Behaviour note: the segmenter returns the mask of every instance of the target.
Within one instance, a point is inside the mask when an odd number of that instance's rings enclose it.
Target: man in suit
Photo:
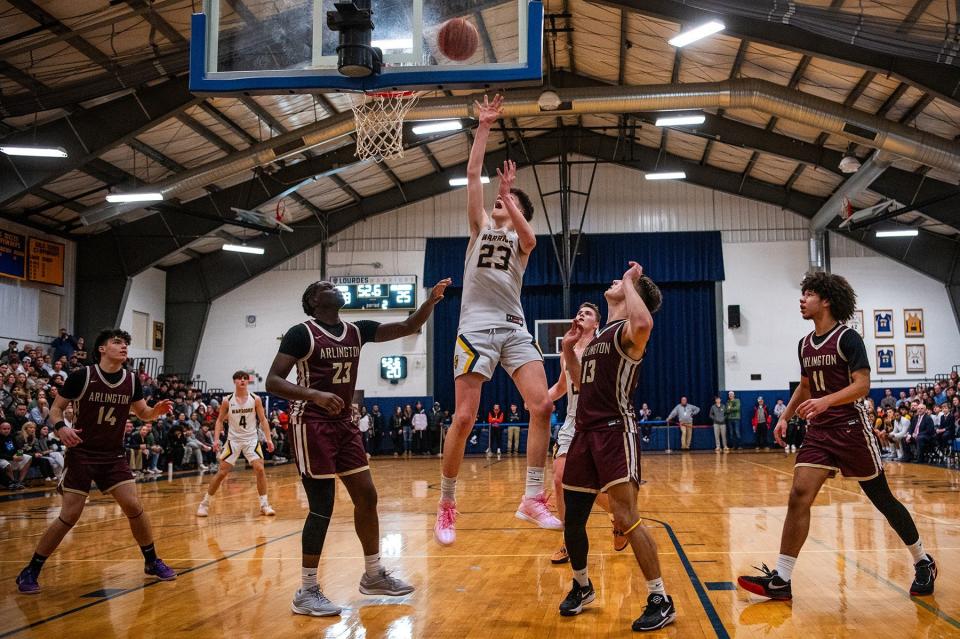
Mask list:
[[[905,452],[907,458],[903,461],[913,461],[918,462],[922,461],[923,455],[931,446],[935,435],[935,426],[926,406],[921,402],[916,402],[914,413],[914,417],[911,423],[911,432],[904,440],[907,445]]]

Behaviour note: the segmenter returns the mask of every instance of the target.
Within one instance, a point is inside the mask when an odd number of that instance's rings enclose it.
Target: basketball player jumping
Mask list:
[[[565,421],[557,433],[557,445],[554,457],[553,474],[558,513],[562,520],[565,514],[562,483],[566,456],[575,432],[579,382],[572,380],[563,358],[561,356],[561,369],[559,379],[549,390],[550,401],[555,402],[566,392],[567,398],[567,409]],[[594,304],[586,302],[580,306],[574,321],[578,323],[583,333],[573,348],[574,357],[580,359],[584,351],[596,335],[600,320],[599,308]],[[570,560],[565,544],[550,557],[553,564],[562,564]],[[614,528],[614,549],[621,552],[628,544],[627,539]],[[597,498],[597,503],[609,513],[610,509],[606,494],[601,493]]]
[[[145,421],[152,421],[172,411],[171,400],[160,400],[152,409],[146,405],[138,376],[123,368],[131,337],[121,329],[106,329],[99,334],[94,345],[94,356],[98,363],[75,371],[69,375],[50,410],[50,417],[59,438],[68,449],[58,491],[62,493],[62,506],[57,519],[51,523],[41,538],[30,562],[19,574],[16,580],[20,593],[35,594],[40,592],[38,577],[45,562],[80,518],[93,481],[102,493],[111,495],[124,513],[145,560],[144,573],[165,581],[174,580],[177,573],[157,557],[150,521],[137,494],[134,474],[128,465],[124,449],[124,431],[130,411]],[[76,407],[75,423],[68,425],[62,417],[71,400]]]
[[[662,294],[656,285],[634,261],[629,268],[605,293],[608,309],[608,321],[578,359],[574,349],[584,335],[584,327],[576,318],[562,340],[562,355],[568,371],[579,392],[575,433],[568,452],[563,481],[565,506],[564,535],[574,577],[572,588],[559,607],[562,616],[579,615],[584,605],[595,600],[595,591],[587,570],[588,540],[586,525],[597,494],[607,492],[616,527],[628,540],[647,583],[649,593],[643,614],[632,623],[633,631],[648,631],[662,628],[675,620],[676,613],[672,598],[665,593],[655,541],[641,524],[637,503],[640,478],[640,436],[632,399],[638,383],[641,363],[653,325],[652,315],[661,307]]]
[[[372,595],[402,596],[413,592],[414,587],[391,575],[380,563],[380,543],[377,497],[360,431],[351,419],[351,405],[356,384],[361,347],[366,343],[390,341],[416,333],[428,318],[451,281],[446,278],[433,287],[429,297],[416,311],[402,322],[381,324],[374,321],[342,322],[338,312],[344,303],[342,293],[329,281],[319,281],[307,287],[302,298],[303,312],[312,318],[293,327],[284,335],[266,381],[267,392],[295,401],[291,411],[291,430],[296,463],[310,508],[302,532],[302,584],[295,594],[291,607],[294,613],[315,616],[338,615],[342,610],[322,593],[317,582],[318,565],[335,500],[335,478],[340,477],[354,504],[354,523],[365,557],[365,572],[360,581],[360,593]],[[286,377],[296,364],[297,384],[287,382]]]
[[[541,354],[529,332],[525,329],[520,297],[523,274],[537,240],[529,223],[534,208],[527,194],[513,187],[517,167],[509,160],[498,171],[499,191],[490,215],[484,210],[481,176],[485,149],[491,127],[501,114],[502,96],[496,95],[491,103],[485,95],[483,103],[474,103],[479,121],[467,166],[467,207],[470,235],[466,256],[458,337],[454,346],[455,406],[454,420],[444,440],[440,497],[434,535],[440,544],[449,545],[455,542],[456,484],[467,441],[475,422],[483,383],[490,380],[498,362],[514,380],[530,413],[527,446],[527,471],[525,492],[515,516],[549,529],[562,530],[562,522],[550,513],[543,487],[544,468],[549,442],[549,418],[552,411]]]
[[[267,484],[262,451],[259,443],[258,426],[263,429],[268,452],[273,452],[274,447],[262,402],[259,396],[248,393],[249,374],[244,371],[238,371],[233,374],[235,392],[222,402],[215,424],[213,447],[214,451],[218,451],[220,446],[220,437],[224,420],[228,419],[229,425],[226,445],[219,457],[219,468],[197,510],[197,517],[208,517],[210,502],[221,484],[230,473],[242,454],[255,472],[261,514],[272,517],[276,513],[269,504],[267,494]]]
[[[792,573],[799,553],[808,535],[812,505],[826,479],[840,472],[847,478],[857,480],[867,497],[885,517],[912,554],[915,572],[910,594],[916,596],[933,594],[937,571],[936,563],[924,550],[917,528],[909,512],[892,494],[882,468],[879,448],[872,431],[863,400],[870,388],[870,366],[863,340],[856,331],[844,325],[854,314],[857,294],[842,276],[820,272],[807,275],[801,284],[800,310],[802,318],[814,321],[814,330],[800,341],[798,350],[801,372],[801,382],[780,418],[774,432],[775,439],[782,447],[789,420],[796,414],[808,422],[806,435],[796,459],[794,477],[781,537],[780,552],[774,571],[762,565],[762,576],[740,576],[737,582],[748,592],[779,600],[792,600]]]

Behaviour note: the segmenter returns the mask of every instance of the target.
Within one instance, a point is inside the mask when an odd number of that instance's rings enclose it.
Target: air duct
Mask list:
[[[693,109],[752,109],[838,135],[866,147],[877,149],[956,174],[960,173],[960,147],[952,141],[919,131],[884,118],[762,80],[749,79],[710,83],[627,86],[598,86],[570,89],[554,89],[563,108],[548,111],[551,116],[598,113],[621,113]],[[354,122],[351,114],[343,113],[266,141],[222,159],[187,171],[149,187],[151,191],[160,191],[168,200],[182,193],[285,158],[353,132]],[[448,98],[424,98],[406,115],[409,121],[472,117],[473,95]],[[538,103],[542,89],[508,92],[503,107],[504,117],[513,118],[542,116],[545,112]],[[94,224],[136,209],[137,205],[100,205],[82,212],[81,217],[85,224]]]

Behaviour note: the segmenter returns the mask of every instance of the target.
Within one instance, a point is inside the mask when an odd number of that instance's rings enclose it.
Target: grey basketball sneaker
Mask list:
[[[293,599],[291,606],[292,611],[297,614],[313,616],[329,616],[338,615],[343,611],[341,607],[334,604],[321,592],[319,586],[314,586],[306,590],[298,589]]]
[[[391,572],[385,569],[381,569],[377,575],[372,577],[365,573],[361,579],[359,589],[362,594],[370,595],[404,596],[411,593],[416,589],[411,585],[406,583],[400,579],[392,576]]]

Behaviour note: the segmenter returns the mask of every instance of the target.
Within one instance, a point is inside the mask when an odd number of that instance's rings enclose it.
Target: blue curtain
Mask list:
[[[603,295],[612,280],[622,276],[629,259],[637,260],[662,289],[664,300],[663,307],[655,317],[655,327],[648,345],[635,403],[647,402],[656,414],[665,416],[683,394],[702,402],[715,395],[718,382],[715,304],[715,282],[723,279],[722,247],[719,232],[698,233],[604,234],[583,237],[584,254],[578,257],[572,293],[573,305],[588,301],[607,311]],[[463,265],[467,238],[432,238],[427,241],[423,282],[428,285],[444,277],[453,277],[455,285],[447,290],[444,301],[434,311],[434,396],[446,408],[453,409],[454,385],[452,372],[453,350],[459,318]],[[531,333],[535,319],[559,319],[564,317],[559,272],[548,237],[540,237],[527,269],[521,301]],[[522,404],[522,399],[508,376],[498,368],[491,382],[484,386],[480,407],[482,419],[494,403],[500,403],[506,413],[510,403]],[[559,359],[549,357],[544,363],[549,383],[553,384],[559,373]],[[557,406],[563,415],[565,401],[561,401]]]

